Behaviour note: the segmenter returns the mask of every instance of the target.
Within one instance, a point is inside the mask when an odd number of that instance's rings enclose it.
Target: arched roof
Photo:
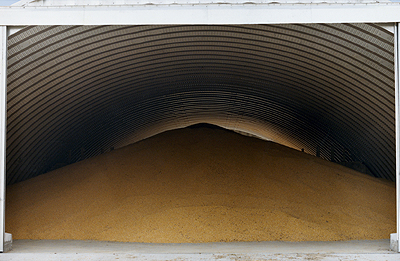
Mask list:
[[[289,25],[174,25],[152,26],[29,26],[9,37],[8,81],[7,183],[11,184],[40,174],[57,167],[132,143],[164,131],[203,122],[210,123],[269,139],[314,154],[320,149],[321,156],[329,160],[363,162],[375,176],[395,180],[393,33],[372,24],[293,24]]]

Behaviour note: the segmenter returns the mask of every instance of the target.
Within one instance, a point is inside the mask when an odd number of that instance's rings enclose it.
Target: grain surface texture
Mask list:
[[[7,187],[6,231],[12,233],[14,239],[64,239],[167,243],[194,242],[267,241],[273,240],[288,241],[311,241],[385,239],[396,230],[395,186],[393,182],[382,181],[338,165],[274,143],[240,135],[223,129],[196,128],[169,131],[120,149],[70,165],[26,181]]]

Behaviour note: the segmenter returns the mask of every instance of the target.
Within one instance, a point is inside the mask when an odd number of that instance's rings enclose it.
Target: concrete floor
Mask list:
[[[389,250],[389,240],[353,241],[327,242],[246,242],[224,243],[182,244],[155,244],[87,241],[65,240],[14,240],[13,245],[13,250],[7,253],[0,254],[0,260],[30,260],[34,261],[51,260],[128,260],[223,260],[289,260],[354,260],[400,260],[400,255]]]

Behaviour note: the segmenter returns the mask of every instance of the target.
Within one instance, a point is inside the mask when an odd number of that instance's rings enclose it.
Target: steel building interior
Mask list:
[[[10,185],[32,178],[50,171],[142,140],[163,132],[202,123],[212,124],[244,134],[275,142],[361,171],[378,178],[396,181],[396,124],[395,109],[396,41],[395,26],[370,22],[332,23],[174,24],[104,25],[27,25],[13,28],[7,39],[7,101],[6,184]],[[20,1],[16,6],[58,5],[60,1]]]
[[[140,140],[165,131],[205,122],[271,140],[337,162],[359,162],[365,165],[371,175],[395,181],[395,150],[393,33],[375,24],[294,24],[290,25],[229,25],[99,26],[29,26],[10,36],[8,44],[7,185],[30,178],[48,171]]]

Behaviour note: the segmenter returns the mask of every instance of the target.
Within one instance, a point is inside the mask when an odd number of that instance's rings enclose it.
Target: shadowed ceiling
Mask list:
[[[295,24],[291,25],[217,25],[113,26],[29,26],[10,36],[8,42],[8,113],[7,146],[7,183],[10,184],[36,176],[52,169],[109,151],[165,131],[204,122],[271,140],[315,155],[319,151],[322,158],[338,162],[363,162],[374,176],[395,180],[393,36],[391,32],[373,24]]]

